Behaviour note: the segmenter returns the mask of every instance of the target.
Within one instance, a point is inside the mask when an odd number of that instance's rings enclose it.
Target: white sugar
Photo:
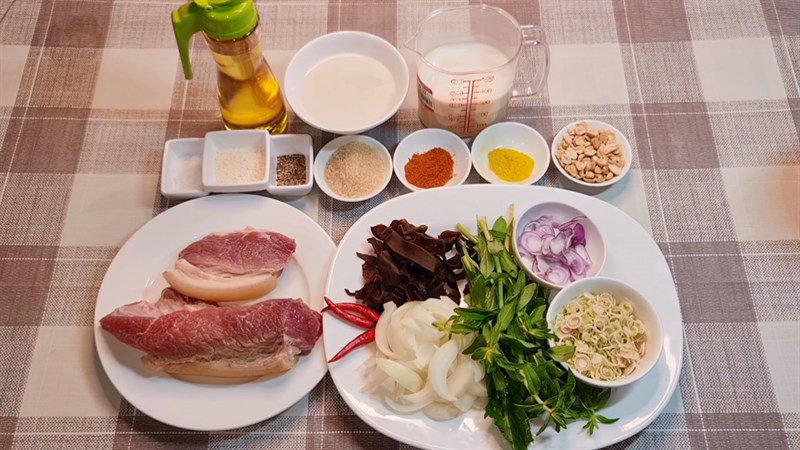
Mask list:
[[[266,154],[263,149],[253,148],[233,148],[229,149],[221,149],[217,151],[215,161],[216,182],[220,184],[238,184],[258,182],[264,178],[265,174],[266,158]]]

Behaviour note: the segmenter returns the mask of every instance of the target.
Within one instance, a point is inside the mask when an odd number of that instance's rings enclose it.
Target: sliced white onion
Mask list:
[[[365,384],[362,388],[362,392],[368,393],[372,393],[377,391],[381,386],[388,376],[381,370],[374,370],[367,376],[367,380]]]
[[[415,372],[404,365],[390,359],[376,358],[376,362],[378,367],[385,372],[388,376],[392,378],[399,384],[410,391],[415,392],[422,388],[423,384],[422,378]]]
[[[447,384],[448,392],[455,397],[461,397],[466,391],[470,384],[474,383],[474,369],[468,357],[461,355],[457,359],[457,364],[451,375],[447,379]]]
[[[461,335],[457,334],[452,336],[452,339],[457,342],[459,348],[459,352],[461,352],[472,344],[478,334],[472,333],[465,335]]]
[[[404,395],[408,393],[408,390],[407,390],[402,386],[400,384],[396,383],[393,392],[393,398],[399,398]]]
[[[449,390],[447,384],[447,376],[450,369],[458,354],[458,347],[456,343],[451,340],[439,347],[431,359],[428,371],[428,376],[433,390],[443,399],[452,402],[458,400]]]
[[[425,301],[423,303],[426,309],[431,312],[436,320],[443,322],[447,320],[452,316],[457,305],[447,298],[445,299],[437,299],[433,298]]]
[[[402,324],[403,319],[409,310],[415,306],[416,302],[407,302],[396,310],[393,314],[389,325],[388,342],[392,351],[404,359],[413,359],[415,356],[415,345],[413,333],[404,332],[404,328]]]
[[[467,393],[473,395],[477,397],[487,397],[488,395],[484,382],[474,382],[468,387]]]
[[[469,394],[465,394],[459,397],[457,401],[453,403],[453,407],[454,406],[459,409],[462,413],[466,412],[471,409],[475,401],[475,396]]]
[[[423,341],[434,342],[438,343],[442,337],[442,333],[432,325],[436,320],[433,314],[423,305],[419,305],[408,313],[404,321],[407,320],[413,321],[414,327],[418,330],[417,335],[417,341]]]
[[[388,339],[388,328],[391,318],[397,307],[393,302],[388,302],[384,304],[384,312],[380,317],[376,325],[375,338],[376,336],[376,345],[379,351],[389,358],[396,359],[400,357],[389,348]]]
[[[422,389],[416,392],[404,395],[400,397],[403,402],[410,403],[419,403],[423,402],[428,401],[428,403],[432,402],[438,399],[438,397],[431,387],[430,384],[426,384]]]
[[[410,318],[407,313],[406,316],[402,319],[401,324],[404,327],[410,332],[419,335],[422,331],[421,327],[417,323],[414,319]]]
[[[485,369],[483,365],[477,361],[473,360],[470,358],[473,364],[474,372],[474,380],[475,382],[479,382],[484,379],[485,375]]]
[[[423,409],[425,415],[434,420],[443,421],[452,419],[460,415],[460,411],[452,405],[447,403],[436,402],[428,405]]]
[[[387,376],[385,380],[381,383],[380,388],[381,391],[386,392],[392,392],[394,391],[397,384],[393,378]]]
[[[424,371],[428,366],[432,357],[436,351],[436,347],[430,343],[419,344],[419,346],[416,353],[416,357],[413,362],[415,369],[420,371]]]
[[[360,372],[367,375],[374,372],[375,365],[374,360],[376,356],[377,358],[377,352],[375,352],[372,357],[368,358],[365,362],[359,369]]]
[[[412,413],[420,410],[431,404],[431,401],[425,402],[415,403],[411,403],[405,404],[397,402],[390,396],[384,396],[384,401],[389,407],[397,412],[402,413]]]
[[[383,313],[376,326],[376,349],[374,355],[362,368],[366,380],[362,391],[379,395],[389,408],[399,413],[411,413],[422,410],[428,416],[436,420],[448,420],[460,415],[485,399],[486,391],[483,380],[485,376],[483,365],[460,353],[473,342],[476,334],[462,335],[451,335],[435,327],[434,323],[444,323],[453,315],[456,304],[447,298],[427,300],[423,302],[408,302],[398,308],[393,302],[385,304]]]

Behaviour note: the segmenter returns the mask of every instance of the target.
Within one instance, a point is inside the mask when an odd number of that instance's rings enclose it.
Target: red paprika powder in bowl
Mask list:
[[[436,147],[423,153],[415,153],[408,161],[405,167],[404,172],[407,181],[412,184],[420,188],[430,188],[443,186],[453,177],[454,163],[452,155],[446,150]]]
[[[413,191],[445,186],[460,185],[465,181],[471,169],[471,161],[469,149],[462,139],[453,133],[440,129],[424,129],[413,133],[402,140],[394,152],[394,168],[399,180],[408,188]]]

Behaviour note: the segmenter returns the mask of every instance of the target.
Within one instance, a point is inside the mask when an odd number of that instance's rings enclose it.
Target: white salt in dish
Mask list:
[[[206,133],[203,154],[203,172],[202,181],[204,189],[209,192],[217,192],[224,193],[262,191],[267,189],[269,172],[269,135],[266,131],[256,130],[227,130]],[[246,163],[250,166],[241,165],[240,170],[241,180],[226,180],[223,175],[228,178],[236,173],[217,174],[218,167],[224,167],[235,172],[234,158]],[[225,153],[225,158],[232,157],[228,164],[217,164],[218,158],[222,158]],[[263,152],[263,157],[253,158],[251,153],[254,149],[258,152]],[[262,176],[248,178],[243,175],[255,173]],[[231,152],[241,152],[240,158],[236,158]],[[252,167],[255,163],[259,167]]]
[[[202,173],[204,142],[204,138],[188,138],[186,139],[173,139],[165,142],[162,164],[160,189],[163,196],[174,199],[190,199],[209,195],[203,190]]]

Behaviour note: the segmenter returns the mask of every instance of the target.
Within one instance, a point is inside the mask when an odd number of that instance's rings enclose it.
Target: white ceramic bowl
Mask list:
[[[533,259],[520,250],[518,242],[520,237],[524,232],[524,228],[527,223],[544,215],[553,215],[553,220],[562,223],[581,215],[586,216],[583,212],[567,204],[556,202],[546,202],[537,204],[515,217],[513,228],[514,239],[512,243],[514,254],[518,262],[530,277],[551,289],[562,289],[570,284],[562,285],[557,285],[537,275],[532,269]],[[581,223],[584,227],[586,243],[585,247],[592,263],[585,277],[594,277],[600,273],[605,263],[606,257],[606,252],[604,240],[598,228],[588,215]]]
[[[627,385],[645,376],[653,367],[659,358],[663,345],[663,336],[661,322],[656,312],[648,300],[634,288],[626,283],[616,279],[601,277],[587,278],[575,282],[559,292],[552,300],[545,316],[549,327],[553,330],[555,319],[565,306],[579,295],[586,292],[597,294],[606,292],[611,293],[617,302],[627,300],[632,304],[635,316],[642,321],[647,331],[647,338],[645,355],[631,374],[613,381],[604,381],[592,379],[572,370],[575,377],[589,385],[604,388],[613,388]],[[562,365],[566,368],[571,368],[565,361]],[[555,340],[549,340],[551,346],[555,345]]]
[[[601,121],[585,119],[573,122],[562,128],[555,136],[551,145],[550,151],[553,162],[557,169],[569,180],[582,186],[593,187],[606,187],[612,185],[625,177],[631,168],[632,162],[632,150],[630,144],[625,135],[616,128],[609,124]],[[602,183],[589,183],[572,177],[564,168],[558,160],[556,156],[556,151],[560,145],[562,140],[568,129],[583,121],[589,129],[611,129],[616,135],[616,142],[622,146],[622,150],[625,160],[625,164],[620,175]]]
[[[546,141],[538,131],[526,125],[516,122],[502,122],[490,126],[479,133],[474,140],[471,148],[472,164],[483,179],[494,184],[519,184],[523,185],[535,183],[545,174],[550,163],[550,157]],[[508,182],[501,179],[490,170],[488,156],[489,152],[498,148],[509,148],[525,153],[534,159],[535,165],[531,175],[526,179],[520,182]]]
[[[175,171],[180,170],[180,166],[186,164],[187,158],[200,158],[201,162],[196,174],[201,180],[202,185],[202,162],[204,147],[204,138],[185,138],[183,139],[172,139],[165,142],[162,160],[162,166],[160,186],[162,195],[169,198],[176,199],[190,199],[208,195],[209,193],[203,190],[201,184],[200,189],[190,189],[182,188],[176,184],[173,175]]]
[[[472,168],[469,149],[463,140],[455,134],[446,130],[433,128],[419,130],[405,137],[399,144],[395,150],[393,160],[395,173],[402,184],[412,191],[416,191],[425,189],[414,185],[407,180],[405,174],[405,166],[413,155],[419,153],[424,153],[436,147],[442,148],[450,153],[454,161],[454,175],[444,186],[453,186],[463,184]]]
[[[269,156],[270,160],[269,165],[270,172],[267,190],[271,194],[277,196],[295,197],[305,195],[309,193],[313,186],[313,163],[314,159],[312,139],[310,135],[305,135],[301,134],[293,135],[288,134],[286,135],[280,135],[270,136],[270,152]],[[281,186],[277,184],[277,160],[278,156],[292,155],[299,154],[305,156],[306,160],[306,167],[305,182],[299,185],[287,186]]]
[[[347,135],[333,139],[320,149],[316,157],[314,164],[314,177],[321,190],[334,199],[346,202],[358,202],[367,200],[373,197],[385,189],[391,179],[393,170],[391,156],[385,146],[378,141],[370,137],[361,135]],[[380,153],[384,159],[387,169],[387,174],[379,189],[363,197],[354,198],[344,197],[337,194],[330,189],[325,178],[325,170],[328,162],[335,150],[348,143],[354,141],[359,141],[368,144]]]
[[[267,189],[268,182],[270,157],[269,153],[269,134],[262,130],[224,130],[205,133],[205,138],[203,156],[203,168],[202,179],[205,191],[221,193],[244,192],[262,191]],[[218,182],[215,170],[217,152],[223,149],[250,149],[257,148],[265,151],[265,162],[263,178],[251,182],[228,184]]]
[[[339,31],[318,37],[309,42],[296,52],[286,69],[283,88],[286,99],[294,112],[305,122],[318,129],[337,134],[348,135],[361,133],[383,123],[396,113],[406,96],[409,84],[409,73],[407,65],[400,52],[393,45],[381,38],[372,34],[356,31]],[[393,75],[395,87],[392,98],[392,106],[382,114],[356,126],[345,129],[319,122],[310,116],[303,103],[301,93],[304,77],[322,60],[341,54],[360,55],[367,56],[379,62]],[[348,108],[347,103],[337,106],[341,109]]]

